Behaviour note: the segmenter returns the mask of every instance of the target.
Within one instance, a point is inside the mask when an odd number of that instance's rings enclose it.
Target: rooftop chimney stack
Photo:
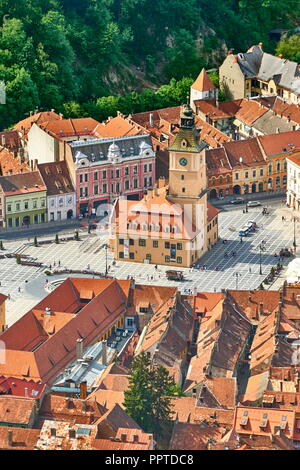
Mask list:
[[[84,381],[80,383],[80,398],[81,400],[85,400],[87,397],[87,383],[88,382]]]
[[[83,340],[82,338],[78,338],[76,344],[76,359],[78,360],[83,358]]]
[[[107,365],[107,342],[108,341],[104,340],[102,342],[102,361],[103,365]]]
[[[45,310],[45,315],[50,316],[51,316],[51,308],[50,307],[46,307]]]
[[[149,124],[152,129],[154,126],[154,118],[153,113],[150,113],[149,118]]]

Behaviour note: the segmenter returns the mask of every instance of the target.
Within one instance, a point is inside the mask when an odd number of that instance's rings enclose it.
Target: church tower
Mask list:
[[[194,100],[218,100],[218,91],[212,82],[209,76],[204,68],[203,68],[201,72],[195,81],[192,85],[190,91],[190,106],[195,110]]]

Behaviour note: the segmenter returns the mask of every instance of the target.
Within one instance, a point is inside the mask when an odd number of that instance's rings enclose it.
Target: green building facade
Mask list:
[[[11,196],[6,196],[5,205],[6,218],[5,219],[5,226],[8,228],[17,227],[30,224],[37,224],[47,222],[47,194],[45,190],[37,192]]]

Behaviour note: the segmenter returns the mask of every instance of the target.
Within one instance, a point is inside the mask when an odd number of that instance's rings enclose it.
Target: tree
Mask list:
[[[163,366],[156,366],[151,363],[150,355],[143,352],[136,357],[133,363],[129,383],[129,388],[125,393],[124,405],[127,412],[141,427],[144,431],[153,433],[159,437],[162,425],[170,420],[173,414],[171,402],[171,397],[178,395],[179,391],[173,379],[169,375],[168,371]]]
[[[55,243],[58,244],[59,244],[59,238],[58,234],[56,234],[55,239]]]
[[[37,237],[35,235],[34,240],[34,246],[37,247],[38,245]]]
[[[277,55],[282,54],[283,57],[292,61],[298,62],[299,64],[300,60],[300,36],[298,35],[293,35],[289,37],[281,39],[276,48],[276,53]]]

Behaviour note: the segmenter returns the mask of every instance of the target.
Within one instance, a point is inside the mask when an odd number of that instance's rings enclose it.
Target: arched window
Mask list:
[[[220,185],[223,184],[223,179],[221,175],[219,178],[219,183]]]
[[[269,164],[268,169],[268,173],[271,174],[272,172],[272,164]]]
[[[168,233],[170,233],[170,226],[168,223],[165,228],[165,232]]]
[[[280,162],[277,162],[277,172],[280,172]]]

